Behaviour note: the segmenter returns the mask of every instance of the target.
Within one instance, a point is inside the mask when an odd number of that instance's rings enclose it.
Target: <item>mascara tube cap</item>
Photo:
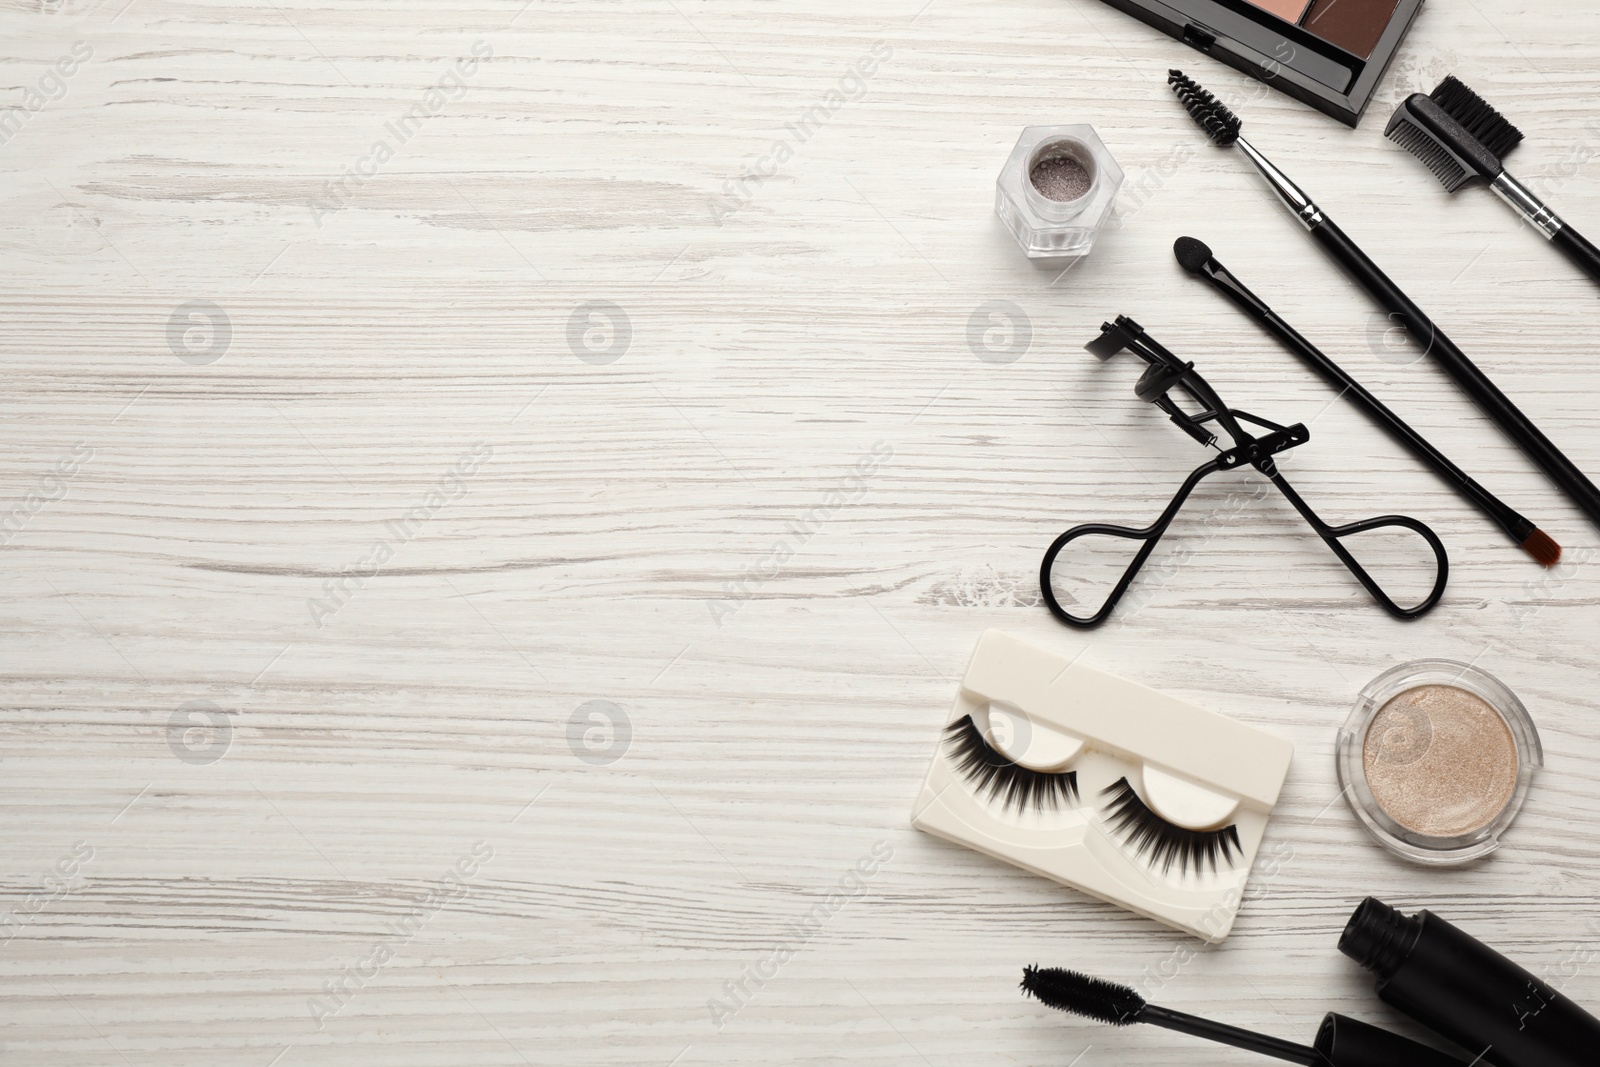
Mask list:
[[[1395,1067],[1402,1064],[1406,1067],[1465,1067],[1465,1061],[1409,1039],[1352,1018],[1331,1013],[1324,1018],[1313,1046],[1328,1067]]]
[[[1421,934],[1422,924],[1420,919],[1409,917],[1373,897],[1368,897],[1356,908],[1338,943],[1338,950],[1375,975],[1382,983],[1394,974],[1409,956]]]

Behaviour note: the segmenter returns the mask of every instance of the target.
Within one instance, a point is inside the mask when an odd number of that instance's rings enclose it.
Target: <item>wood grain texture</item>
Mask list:
[[[22,1064],[871,1064],[1256,1062],[1162,1032],[1081,1026],[1018,997],[1022,964],[1066,964],[1132,983],[1169,1006],[1304,1040],[1330,1009],[1406,1029],[1333,946],[1350,908],[1365,894],[1436,910],[1600,1004],[1600,772],[1595,533],[1433,366],[1385,348],[1385,322],[1275,207],[1235,156],[1201,146],[1162,84],[1178,64],[1239,105],[1251,132],[1586,470],[1600,470],[1594,287],[1480,188],[1449,197],[1380,130],[1395,102],[1455,71],[1527,131],[1514,169],[1582,229],[1600,230],[1595,15],[1555,0],[1481,0],[1426,8],[1359,131],[1350,131],[1091,0],[732,3],[719,0],[221,4],[215,0],[12,0],[0,6],[4,102],[47,97],[2,144],[0,511],[25,510],[0,552],[0,802],[6,815],[0,874],[0,1061]],[[1292,738],[1298,757],[1263,851],[1285,859],[1256,878],[1231,940],[1214,949],[908,828],[909,805],[977,634],[995,625]],[[1232,507],[1226,478],[1197,493],[1132,609],[1091,635],[1057,628],[1037,601],[1036,563],[1053,535],[1080,521],[1147,522],[1200,453],[1130,394],[1131,367],[1097,364],[1080,346],[1119,311],[1201,365],[1232,403],[1315,433],[1283,468],[1332,521],[1403,510],[1435,525],[1452,550],[1453,582],[1438,612],[1406,626],[1380,614],[1278,498]],[[1356,691],[1387,666],[1427,655],[1476,661],[1520,693],[1543,731],[1548,768],[1502,852],[1464,872],[1420,871],[1367,842],[1337,798],[1331,748]],[[1465,467],[1567,546],[1569,566],[1545,575],[1472,510],[1171,262],[1171,240],[1192,233]],[[1029,268],[994,218],[992,180],[1022,125],[1092,121],[1129,174],[1116,225],[1089,260],[1061,279]],[[894,855],[719,1029],[707,1004],[764,959],[879,841]],[[990,300],[1020,308],[1030,337],[1007,363],[979,346]],[[839,87],[853,97],[802,139],[789,127]],[[42,80],[79,41],[93,53],[69,78]],[[857,90],[849,70],[876,47],[889,53]],[[887,458],[858,483],[850,473],[875,447]]]

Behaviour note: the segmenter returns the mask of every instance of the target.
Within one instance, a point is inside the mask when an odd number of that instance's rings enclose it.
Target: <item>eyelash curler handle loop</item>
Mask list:
[[[1065,624],[1080,628],[1092,628],[1103,622],[1115,608],[1194,489],[1206,477],[1224,467],[1220,458],[1201,466],[1191,473],[1158,519],[1150,526],[1142,529],[1099,523],[1084,524],[1064,532],[1053,542],[1043,557],[1040,573],[1041,596],[1054,617]],[[1060,604],[1052,588],[1051,577],[1057,557],[1073,540],[1092,535],[1102,535],[1144,542],[1105,602],[1094,615],[1084,618],[1072,615]]]
[[[1419,520],[1407,516],[1389,515],[1363,520],[1336,527],[1328,525],[1308,505],[1272,465],[1267,470],[1257,463],[1257,467],[1269,478],[1340,560],[1384,609],[1397,618],[1414,620],[1430,611],[1441,599],[1448,580],[1449,564],[1445,547],[1433,530]],[[1342,543],[1342,539],[1361,533],[1388,527],[1407,529],[1421,536],[1436,556],[1436,579],[1431,591],[1423,600],[1413,607],[1401,607],[1381,588]]]
[[[1437,534],[1418,519],[1397,515],[1380,516],[1336,527],[1328,525],[1297,493],[1268,458],[1249,464],[1265,474],[1378,604],[1397,619],[1417,619],[1433,609],[1441,599],[1448,581],[1449,567],[1447,551]],[[1222,456],[1196,469],[1183,484],[1154,524],[1142,529],[1099,523],[1079,525],[1058,536],[1045,553],[1040,568],[1040,593],[1053,617],[1070,626],[1087,629],[1100,625],[1112,613],[1200,480],[1229,465]],[[1089,617],[1074,616],[1059,603],[1052,586],[1053,569],[1059,555],[1071,542],[1095,534],[1144,542],[1099,610]],[[1436,558],[1436,576],[1432,589],[1422,601],[1408,608],[1395,602],[1342,543],[1346,537],[1390,527],[1409,530],[1421,536]]]

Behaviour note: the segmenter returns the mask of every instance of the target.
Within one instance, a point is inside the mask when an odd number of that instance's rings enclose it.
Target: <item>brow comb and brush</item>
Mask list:
[[[1386,128],[1385,135],[1411,152],[1430,169],[1448,193],[1455,193],[1475,177],[1482,178],[1494,192],[1590,276],[1600,282],[1600,251],[1508,172],[1501,160],[1525,138],[1521,131],[1454,75],[1446,77],[1431,94],[1413,94],[1400,105]]]
[[[1220,147],[1239,147],[1276,194],[1331,258],[1404,326],[1415,342],[1439,363],[1488,416],[1516,443],[1594,524],[1600,527],[1600,491],[1433,321],[1302,190],[1241,135],[1242,121],[1216,98],[1178,70],[1169,71],[1168,84],[1196,124]],[[1561,246],[1581,261],[1590,260],[1600,268],[1600,256],[1578,235],[1563,225],[1556,233],[1568,233]],[[1504,148],[1504,133],[1491,138]],[[1494,124],[1480,121],[1479,130],[1489,130]]]

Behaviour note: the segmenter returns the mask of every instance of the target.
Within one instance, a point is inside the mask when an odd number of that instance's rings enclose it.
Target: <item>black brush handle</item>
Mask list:
[[[1538,528],[1478,483],[1342,368],[1274,312],[1268,311],[1262,321],[1263,325],[1328,382],[1346,392],[1368,417],[1399,443],[1453,486],[1520,545]]]
[[[1452,485],[1521,546],[1537,529],[1536,525],[1486,490],[1333,360],[1301,334],[1211,255],[1204,263],[1184,262],[1197,248],[1210,252],[1192,238],[1182,238],[1175,246],[1181,265],[1214,287],[1245,314],[1282,343],[1326,381],[1348,395],[1379,426]]]
[[[1435,358],[1491,419],[1554,481],[1593,523],[1600,527],[1600,491],[1498,388],[1338,226],[1325,216],[1309,228],[1312,235],[1340,265],[1391,313],[1397,316],[1416,342]]]
[[[1600,282],[1600,249],[1598,249],[1569,225],[1563,225],[1551,239],[1570,259],[1594,279]]]
[[[1326,1062],[1317,1049],[1149,1004],[1139,1013],[1138,1021],[1307,1067],[1326,1067]]]
[[[1569,226],[1533,192],[1503,168],[1492,176],[1488,170],[1478,167],[1479,173],[1488,180],[1492,191],[1516,211],[1536,230],[1556,244],[1571,260],[1594,279],[1600,280],[1600,252],[1580,234]],[[1463,129],[1462,135],[1470,137]]]

